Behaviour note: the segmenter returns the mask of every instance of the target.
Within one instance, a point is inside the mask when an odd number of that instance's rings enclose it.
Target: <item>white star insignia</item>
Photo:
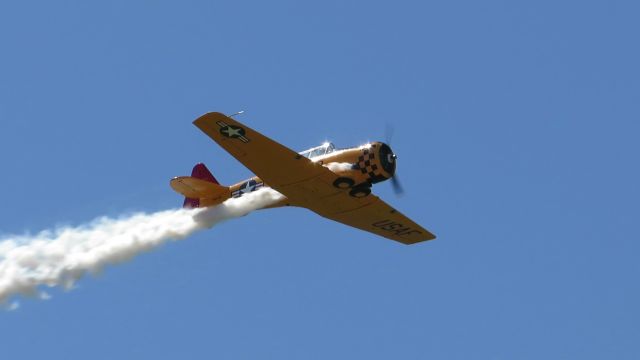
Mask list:
[[[236,128],[236,129],[229,127],[225,128],[227,129],[223,129],[224,133],[225,131],[229,137],[233,137],[235,136],[237,137],[242,136],[240,132],[241,130],[240,128]]]
[[[256,186],[257,185],[252,185],[252,184],[248,182],[247,184],[246,182],[240,190],[240,192],[244,194],[245,193],[253,192]]]

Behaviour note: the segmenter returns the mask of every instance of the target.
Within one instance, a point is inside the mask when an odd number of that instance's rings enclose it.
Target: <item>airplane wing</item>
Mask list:
[[[349,211],[337,213],[332,213],[322,212],[311,209],[322,216],[341,223],[393,240],[406,244],[412,244],[424,241],[431,240],[437,238],[433,234],[393,208],[376,196],[370,194],[371,201],[368,205]],[[345,197],[349,199],[353,198],[345,193]]]
[[[307,158],[235,120],[221,113],[210,112],[193,121],[195,125],[270,186],[284,195],[291,201],[291,205],[305,207],[327,218],[407,244],[433,239],[435,236],[392,208],[374,195],[361,198],[350,197],[347,192],[332,185],[337,178],[336,174],[321,164]]]

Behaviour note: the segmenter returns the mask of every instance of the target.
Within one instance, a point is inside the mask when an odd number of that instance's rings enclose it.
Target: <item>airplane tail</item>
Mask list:
[[[185,199],[183,205],[184,208],[195,208],[208,206],[223,202],[232,196],[228,187],[222,186],[203,163],[199,163],[194,166],[190,177],[177,177],[171,180],[170,184],[173,189],[179,193],[185,195]]]

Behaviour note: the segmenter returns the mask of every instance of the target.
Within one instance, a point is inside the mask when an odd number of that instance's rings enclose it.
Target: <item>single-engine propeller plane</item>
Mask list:
[[[283,199],[268,207],[294,206],[303,207],[329,219],[406,244],[410,244],[435,239],[434,235],[399,212],[371,193],[371,185],[393,178],[396,170],[396,156],[387,144],[380,142],[373,142],[362,146],[337,150],[334,145],[329,143],[298,153],[267,137],[230,117],[218,112],[210,112],[193,121],[196,126],[249,169],[257,176],[228,187],[220,185],[204,164],[198,164],[193,168],[192,175],[172,178],[170,185],[174,190],[185,196],[184,207],[190,208],[215,206],[232,197],[239,197],[264,187],[271,187],[283,195]]]

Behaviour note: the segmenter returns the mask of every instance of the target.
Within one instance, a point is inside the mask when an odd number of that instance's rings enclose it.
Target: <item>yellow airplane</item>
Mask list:
[[[229,187],[221,185],[203,164],[198,164],[193,168],[192,176],[175,177],[170,182],[171,187],[177,192],[185,196],[184,208],[215,206],[232,197],[238,197],[268,186],[284,195],[284,199],[268,207],[294,206],[307,208],[326,218],[406,244],[410,244],[435,239],[434,235],[387,204],[370,192],[373,184],[393,178],[396,168],[396,156],[387,144],[375,142],[358,147],[337,150],[333,144],[329,143],[298,153],[280,144],[230,117],[218,112],[210,112],[193,121],[196,126],[254,173],[258,175]]]

